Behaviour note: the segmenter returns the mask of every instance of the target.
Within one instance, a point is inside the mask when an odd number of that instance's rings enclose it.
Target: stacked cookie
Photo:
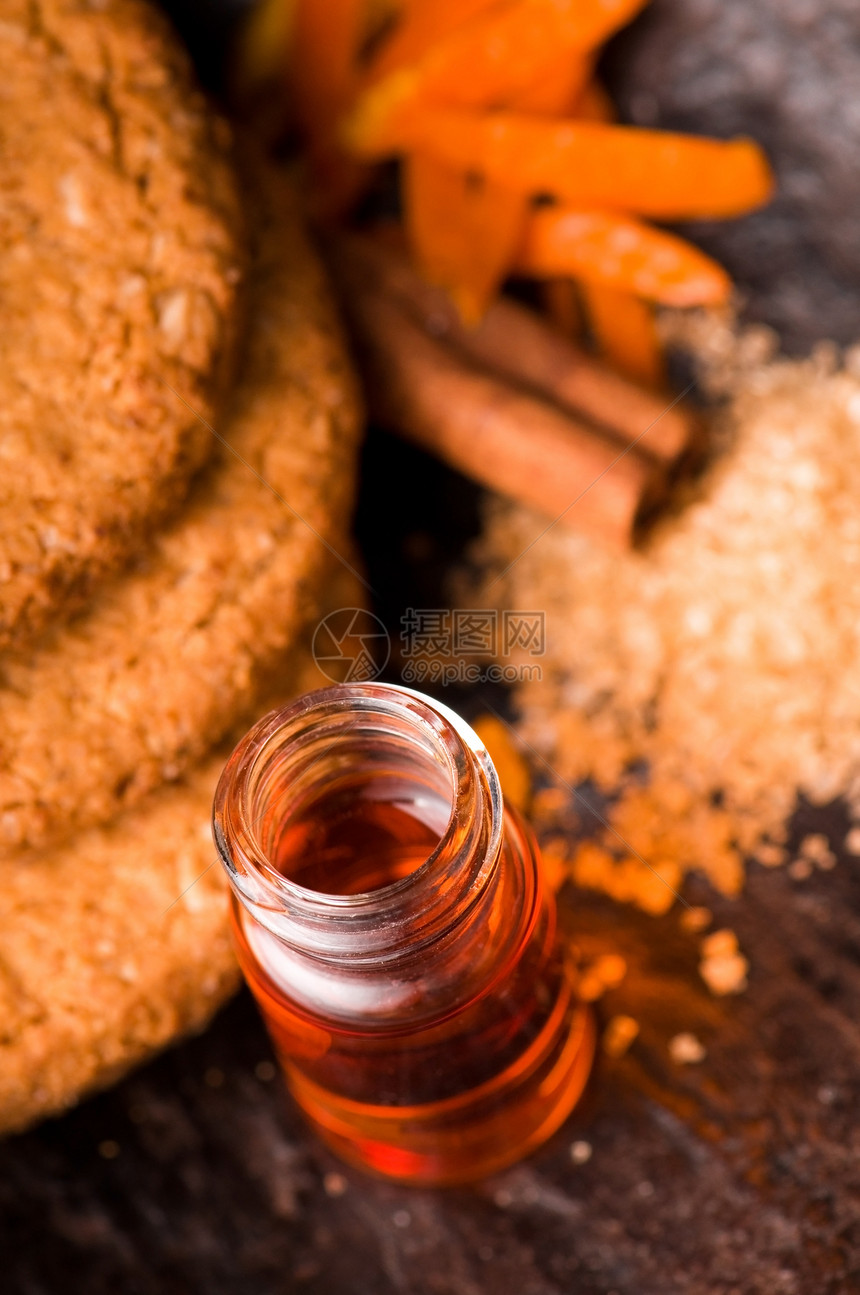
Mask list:
[[[289,176],[244,149],[241,214],[227,138],[193,88],[185,59],[157,15],[139,0],[43,0],[38,10],[18,0],[0,0],[0,57],[10,74],[0,113],[14,112],[16,130],[1,130],[0,185],[6,192],[0,273],[2,401],[0,405],[0,839],[5,860],[0,902],[0,1130],[18,1128],[103,1084],[183,1030],[200,1027],[237,982],[227,926],[225,892],[210,840],[209,809],[226,742],[272,701],[326,681],[308,663],[309,633],[320,612],[320,590],[351,604],[354,574],[344,559],[358,427],[354,388],[321,273],[303,233]]]

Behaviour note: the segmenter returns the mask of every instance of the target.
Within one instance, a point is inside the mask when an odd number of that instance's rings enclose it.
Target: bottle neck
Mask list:
[[[389,966],[448,936],[471,916],[492,888],[499,868],[503,821],[502,799],[496,771],[479,737],[451,710],[407,688],[374,683],[342,686],[313,693],[261,720],[237,746],[221,777],[215,797],[214,830],[217,848],[239,902],[260,924],[298,954],[323,962]],[[354,894],[327,893],[305,887],[284,873],[280,855],[289,826],[313,817],[314,810],[353,792],[379,799],[394,788],[400,803],[407,803],[439,840],[413,870],[389,883]]]

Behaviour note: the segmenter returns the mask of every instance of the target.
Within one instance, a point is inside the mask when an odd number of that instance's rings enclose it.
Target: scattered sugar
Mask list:
[[[781,866],[786,862],[787,852],[784,846],[775,844],[771,842],[764,842],[756,847],[754,857],[761,865],[768,868]]]
[[[830,851],[828,838],[822,834],[809,834],[802,839],[799,848],[799,854],[816,864],[821,858],[829,855]]]
[[[687,1032],[681,1032],[673,1037],[669,1042],[669,1052],[672,1060],[678,1065],[695,1064],[700,1063],[706,1057],[706,1049],[700,1041],[694,1034]]]
[[[615,1059],[622,1057],[627,1051],[639,1033],[639,1023],[631,1016],[618,1014],[612,1017],[608,1022],[605,1028],[602,1041],[603,1050],[609,1056]]]
[[[702,960],[699,966],[700,974],[712,993],[716,996],[740,993],[746,989],[749,964],[743,955],[737,953],[716,956]]]
[[[852,827],[846,835],[844,844],[847,852],[853,855],[860,855],[860,827]]]
[[[589,1142],[582,1140],[577,1140],[572,1143],[570,1149],[570,1157],[573,1163],[577,1165],[581,1165],[586,1163],[591,1159],[593,1152],[592,1146]]]
[[[724,956],[730,956],[738,952],[738,942],[736,934],[731,929],[721,929],[703,938],[700,945],[701,952],[704,959],[709,959]]]
[[[747,985],[747,978],[749,967],[748,961],[740,951],[735,933],[728,929],[721,929],[705,937],[700,944],[701,957],[699,968],[701,976],[713,994],[719,996],[743,992]]]
[[[680,922],[683,929],[692,933],[697,933],[706,929],[712,921],[712,912],[705,906],[693,906],[682,911]]]
[[[602,997],[606,990],[616,988],[623,980],[627,972],[627,963],[622,956],[615,954],[604,954],[599,956],[583,968],[578,987],[578,995],[583,1001],[592,1002]]]
[[[531,799],[531,777],[528,765],[522,753],[517,747],[510,727],[493,714],[484,714],[474,722],[473,728],[485,745],[496,768],[503,791],[507,799],[519,809],[525,809]]]
[[[554,892],[558,891],[568,876],[569,870],[570,847],[566,838],[560,837],[553,837],[541,843],[541,854],[544,878],[550,889]]]
[[[803,361],[774,360],[774,336],[761,329],[737,337],[729,318],[690,312],[666,317],[665,329],[699,357],[706,389],[726,400],[713,425],[714,461],[682,510],[662,522],[643,549],[618,555],[562,524],[547,531],[544,517],[498,498],[489,503],[485,531],[471,555],[483,575],[477,589],[463,574],[457,594],[483,606],[540,608],[546,613],[547,645],[540,679],[523,682],[516,693],[524,735],[568,784],[587,780],[609,796],[608,829],[582,820],[594,838],[576,849],[570,867],[573,880],[659,914],[671,906],[687,872],[698,869],[725,895],[737,895],[744,882],[744,860],[752,855],[771,868],[788,862],[785,827],[800,794],[815,805],[845,794],[854,820],[860,820],[860,682],[855,671],[860,610],[860,524],[853,485],[860,475],[860,439],[855,434],[860,397],[860,366],[839,371],[831,352]],[[709,973],[716,993],[745,982],[745,960],[737,954]],[[813,862],[833,867],[826,840]],[[860,824],[845,845],[860,855]]]

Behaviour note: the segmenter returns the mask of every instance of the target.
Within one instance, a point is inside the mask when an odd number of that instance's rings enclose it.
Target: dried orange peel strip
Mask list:
[[[529,212],[529,199],[507,186],[467,174],[427,154],[413,153],[404,159],[402,187],[406,228],[409,240],[425,278],[447,289],[465,323],[477,324],[508,273],[525,230]],[[564,110],[580,95],[591,74],[591,61],[585,57],[551,55],[536,81],[515,95],[517,108],[539,114],[553,114]]]
[[[366,83],[370,84],[380,81],[383,77],[419,61],[439,42],[447,39],[475,19],[483,17],[490,11],[509,7],[514,0],[429,0],[425,4],[419,1],[404,6],[405,12],[391,33],[371,60],[365,76]]]
[[[646,0],[521,0],[462,26],[448,38],[431,46],[423,58],[394,72],[366,90],[356,107],[352,125],[358,139],[385,130],[387,120],[406,111],[438,104],[461,107],[493,107],[516,101],[519,92],[533,86],[548,61],[567,53],[573,59],[598,47],[606,37],[630,20]]]
[[[667,219],[736,216],[768,201],[773,187],[772,174],[762,151],[751,139],[724,141],[595,122],[543,120],[513,112],[482,113],[440,108],[411,109],[374,123],[357,113],[346,129],[350,145],[361,155],[373,158],[410,150],[426,151],[453,166],[474,171],[530,195],[549,195],[568,204],[625,210]]]
[[[411,244],[427,278],[448,288],[466,320],[477,320],[510,271],[541,277],[577,281],[599,347],[621,367],[649,382],[659,381],[661,363],[650,302],[679,306],[722,302],[730,292],[730,279],[715,262],[681,240],[637,220],[635,215],[672,220],[741,216],[769,199],[774,182],[763,152],[750,139],[723,141],[616,125],[613,105],[592,74],[600,44],[635,15],[648,0],[295,0],[298,104],[308,126],[318,176],[344,169],[343,151],[368,161],[402,157],[405,219]],[[362,63],[359,37],[375,34],[376,46]]]
[[[686,241],[631,217],[607,212],[548,207],[532,212],[515,267],[524,274],[540,277],[569,274],[582,282],[602,284],[667,306],[720,303],[728,297],[732,281],[720,265]]]
[[[665,383],[665,369],[660,341],[652,308],[645,302],[627,292],[622,292],[598,283],[591,283],[580,286],[592,333],[599,353],[610,365],[634,380],[648,387],[660,388]]]
[[[404,159],[402,185],[405,222],[410,243],[425,279],[447,290],[464,322],[477,325],[498,289],[521,244],[528,211],[520,194],[467,176],[428,155],[416,154]]]
[[[366,0],[300,0],[294,7],[290,35],[290,75],[296,112],[305,135],[318,189],[326,205],[337,207],[343,198],[353,192],[357,182],[355,158],[345,153],[339,135],[339,123],[356,94],[356,61],[366,15]]]

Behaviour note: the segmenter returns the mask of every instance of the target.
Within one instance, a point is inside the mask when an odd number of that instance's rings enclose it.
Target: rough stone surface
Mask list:
[[[638,20],[617,38],[605,60],[609,84],[624,119],[637,124],[720,136],[751,135],[762,144],[775,168],[778,184],[776,199],[765,209],[742,220],[679,227],[727,265],[747,300],[746,317],[775,327],[788,351],[802,354],[823,337],[848,345],[860,336],[857,302],[860,291],[860,253],[855,214],[860,204],[860,110],[856,90],[860,73],[860,20],[854,0],[652,0]]]

